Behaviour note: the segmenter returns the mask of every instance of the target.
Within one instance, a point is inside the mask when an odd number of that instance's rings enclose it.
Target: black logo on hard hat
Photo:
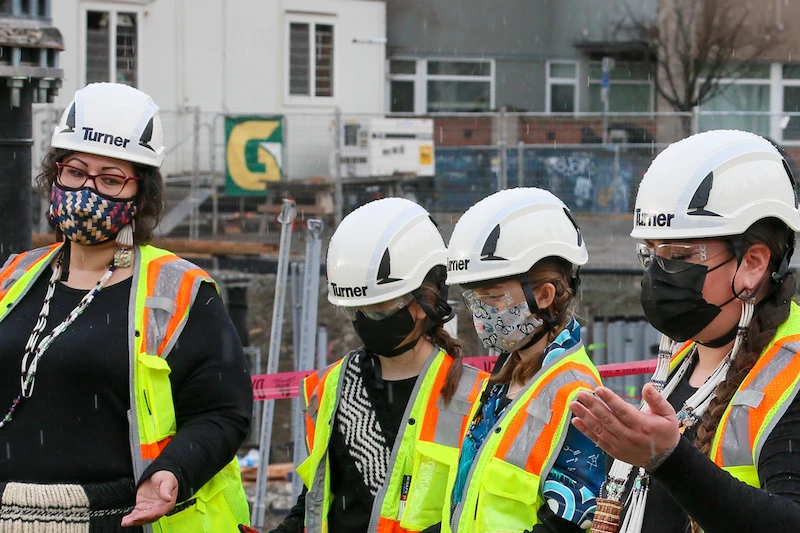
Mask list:
[[[398,278],[393,278],[390,276],[391,272],[391,263],[390,254],[388,248],[387,248],[383,256],[377,272],[377,284],[380,285],[396,282],[401,280]]]
[[[66,128],[59,133],[73,133],[75,130],[76,121],[75,116],[76,112],[75,107],[74,101],[68,113],[66,120]]]
[[[709,200],[710,194],[713,184],[713,170],[704,179],[696,191],[688,207],[689,210],[687,214],[694,216],[720,216],[719,214],[706,210],[705,208]]]
[[[575,220],[571,214],[571,213],[567,208],[563,208],[566,215],[573,225],[577,233],[577,245],[581,247],[582,241],[582,235],[580,230]]]
[[[498,261],[507,260],[507,259],[495,255],[498,240],[499,240],[501,228],[499,224],[498,224],[489,235],[483,247],[481,254],[481,261]]]
[[[794,197],[794,204],[795,208],[798,208],[798,199],[796,183],[792,172],[785,158],[782,160],[783,166],[786,172],[791,184]]]
[[[147,125],[143,131],[139,141],[139,145],[154,152],[156,151],[149,145],[150,140],[151,142],[154,126],[154,117],[151,118]]]

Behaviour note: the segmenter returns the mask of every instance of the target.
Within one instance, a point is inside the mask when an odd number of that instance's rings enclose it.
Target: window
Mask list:
[[[12,10],[12,1],[10,0],[0,0],[0,15],[9,14],[11,14]]]
[[[415,59],[393,58],[389,60],[389,112],[425,114],[430,113],[477,112],[492,110],[494,106],[494,66],[492,61],[486,60]]]
[[[138,18],[136,13],[109,11],[97,11],[91,10],[86,12],[86,83],[114,81],[136,87],[138,83]]]
[[[291,22],[289,26],[289,70],[288,83],[290,96],[325,97],[333,97],[334,53],[334,26],[330,24]]]
[[[615,65],[610,71],[609,112],[637,112],[648,113],[653,111],[654,92],[653,75],[653,67],[651,63],[617,61]],[[602,98],[602,67],[601,62],[591,62],[589,66],[588,95],[590,112],[602,112],[604,108]]]
[[[699,119],[700,132],[715,129],[736,129],[748,131],[770,138],[770,110],[771,100],[770,96],[771,88],[770,69],[769,65],[759,65],[754,67],[737,79],[721,79],[722,90],[712,98],[701,105],[701,113]]]
[[[547,80],[546,91],[546,112],[571,113],[577,112],[578,107],[578,92],[577,88],[578,70],[578,63],[574,61],[548,61],[546,65]]]
[[[782,67],[782,89],[783,93],[782,112],[787,113],[780,123],[780,127],[783,140],[800,141],[800,64],[784,64]]]

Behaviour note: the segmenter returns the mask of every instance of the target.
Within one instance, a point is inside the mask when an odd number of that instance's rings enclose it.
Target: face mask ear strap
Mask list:
[[[412,295],[431,321],[430,327],[437,325],[441,325],[451,320],[455,315],[452,307],[448,302],[448,287],[446,284],[446,269],[442,266],[436,266],[426,277],[426,281],[432,281],[438,290],[437,298],[433,308],[422,296],[422,292],[420,288],[412,291]]]
[[[781,261],[781,263],[777,271],[772,273],[771,276],[772,280],[778,284],[780,284],[784,281],[785,277],[789,271],[789,267],[791,259],[792,258],[796,242],[796,238],[794,232],[790,232],[787,244],[787,249]]]
[[[531,313],[539,317],[545,324],[548,331],[558,325],[566,312],[566,308],[561,311],[558,315],[554,317],[547,311],[540,309],[536,301],[534,291],[529,279],[527,273],[519,278],[527,304]]]

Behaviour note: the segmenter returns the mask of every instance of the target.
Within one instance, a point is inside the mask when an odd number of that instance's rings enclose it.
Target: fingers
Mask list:
[[[581,417],[589,428],[599,437],[608,442],[613,443],[619,439],[626,439],[631,431],[606,404],[604,399],[593,395],[585,391],[578,393],[577,399],[592,415],[595,420],[590,420],[583,416]],[[611,391],[607,391],[611,394],[618,399]],[[596,390],[600,391],[601,387]]]
[[[124,527],[145,525],[153,522],[160,518],[164,514],[157,511],[153,508],[144,509],[137,506],[131,513],[123,517],[121,525]]]
[[[173,480],[166,480],[161,483],[159,490],[159,495],[161,499],[166,502],[172,503],[175,501],[177,493],[177,483],[174,483]]]
[[[602,449],[608,453],[612,451],[612,446],[603,439],[602,426],[584,406],[577,402],[571,402],[570,407],[571,411],[576,415],[571,421],[572,425]]]
[[[655,388],[650,382],[644,386],[642,391],[643,397],[651,412],[666,418],[675,417],[676,415],[675,411],[665,398]]]
[[[626,402],[610,389],[600,386],[595,391],[596,395],[605,403],[609,411],[623,424],[629,427],[635,424],[640,413],[634,406]]]

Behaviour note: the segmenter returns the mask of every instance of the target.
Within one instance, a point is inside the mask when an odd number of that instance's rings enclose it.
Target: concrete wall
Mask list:
[[[617,23],[627,12],[624,3],[614,0],[501,0],[490,2],[479,0],[461,0],[456,4],[443,0],[387,0],[387,51],[390,55],[494,58],[496,63],[496,108],[505,106],[532,111],[545,111],[546,61],[550,59],[581,60],[579,87],[581,108],[585,110],[588,106],[584,80],[588,70],[586,61],[574,45],[582,41],[612,40]],[[658,0],[631,0],[627,3],[636,15],[655,19]]]

